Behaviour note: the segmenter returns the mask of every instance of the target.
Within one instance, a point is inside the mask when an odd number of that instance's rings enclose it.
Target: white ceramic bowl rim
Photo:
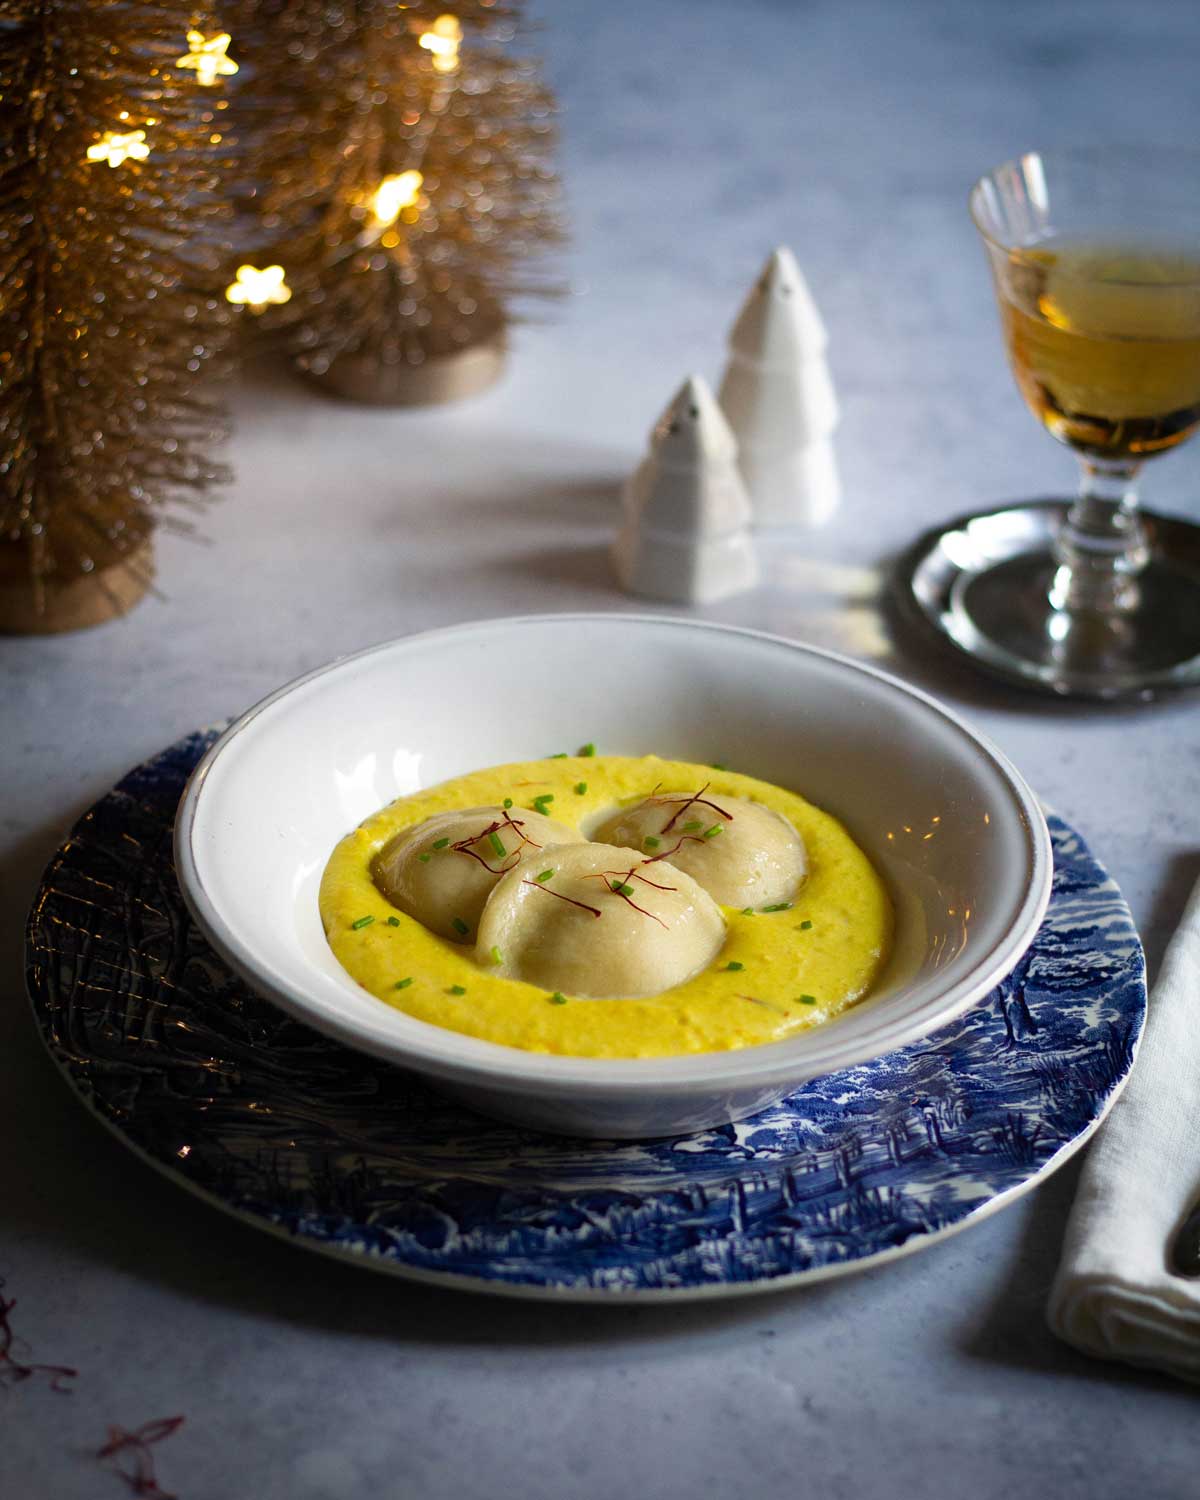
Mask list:
[[[767,632],[681,617],[617,612],[573,612],[493,618],[398,637],[337,658],[274,690],[235,720],[203,757],[188,783],[175,826],[175,863],[185,901],[213,947],[256,990],[305,1023],[349,1045],[434,1076],[486,1088],[489,1084],[532,1094],[561,1094],[564,1086],[583,1096],[643,1095],[649,1086],[666,1095],[771,1084],[797,1075],[798,1054],[802,1053],[804,1077],[834,1072],[896,1050],[945,1025],[980,1000],[1010,971],[1038,928],[1050,899],[1052,852],[1044,817],[1033,792],[1003,753],[930,695],[886,672],[849,657]],[[1015,916],[1004,933],[961,980],[932,996],[918,1009],[879,1024],[868,1037],[848,1044],[833,1023],[785,1040],[737,1050],[652,1059],[593,1059],[525,1052],[427,1024],[399,1039],[388,1023],[397,1013],[380,1002],[378,1023],[351,1022],[266,966],[213,902],[201,879],[194,841],[198,814],[210,772],[229,746],[276,703],[333,672],[382,652],[420,651],[432,642],[547,622],[665,627],[743,637],[808,655],[865,676],[928,708],[990,762],[1010,796],[1027,838],[1030,876]]]

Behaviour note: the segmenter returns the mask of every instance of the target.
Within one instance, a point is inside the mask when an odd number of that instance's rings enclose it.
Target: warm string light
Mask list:
[[[145,144],[146,130],[138,129],[124,134],[106,130],[99,141],[87,149],[86,157],[89,162],[106,162],[113,169],[128,159],[139,161],[148,157],[151,148]]]
[[[238,72],[238,64],[225,54],[231,41],[231,34],[220,33],[207,37],[201,32],[192,30],[187,32],[186,36],[189,52],[176,60],[176,67],[183,69],[195,69],[197,83],[203,86],[213,86],[219,77],[230,76]]]
[[[452,14],[444,14],[436,18],[430,30],[419,35],[419,46],[430,52],[434,70],[443,74],[455,73],[459,66],[459,54],[462,37],[462,28],[458,19]]]
[[[237,268],[235,282],[226,287],[225,298],[232,304],[248,306],[252,312],[258,312],[270,305],[281,305],[290,300],[293,291],[286,284],[284,268],[280,265],[271,265],[261,269],[245,263]]]
[[[368,201],[373,217],[373,229],[388,230],[379,240],[384,248],[395,249],[401,242],[398,233],[390,228],[402,216],[410,223],[416,222],[420,208],[425,205],[420,191],[424,181],[423,171],[413,168],[384,178]],[[434,71],[445,76],[458,70],[462,27],[457,17],[444,13],[434,21],[431,29],[418,35],[419,46],[431,53]],[[440,85],[428,109],[424,145],[450,95],[448,87]]]
[[[386,227],[394,223],[404,209],[417,206],[420,196],[420,190],[424,180],[423,174],[418,170],[413,169],[385,177],[370,200],[370,205],[377,227]]]
[[[559,239],[553,166],[553,99],[530,62],[491,45],[473,50],[470,21],[440,9],[392,4],[339,7],[338,33],[316,43],[315,19],[327,7],[305,4],[268,6],[280,25],[238,36],[242,72],[253,67],[257,90],[273,102],[244,133],[264,232],[257,256],[282,263],[293,294],[285,307],[262,306],[261,322],[304,369],[322,376],[346,353],[389,366],[413,366],[490,341],[504,325],[507,299],[526,291],[551,291],[529,275],[525,264]],[[326,57],[348,78],[370,79],[355,110],[342,114],[324,76]],[[315,52],[323,61],[311,70],[297,70],[293,58]],[[499,0],[507,17],[520,15],[521,0]]]
[[[237,268],[235,281],[225,289],[225,298],[232,304],[246,306],[253,314],[288,302],[293,294],[282,265],[271,265],[261,269],[247,263]],[[368,201],[375,229],[389,229],[405,211],[420,207],[424,175],[420,170],[410,169],[384,177]],[[198,84],[207,85],[238,71],[238,65],[225,54],[232,37],[226,32],[207,38],[199,31],[188,31],[189,54],[176,60],[179,68],[196,68]],[[419,45],[431,53],[434,70],[444,75],[458,71],[462,26],[454,15],[444,14],[435,19],[431,30],[419,36]],[[386,247],[398,243],[395,235],[385,235],[382,242]]]
[[[212,282],[214,260],[232,231],[232,197],[213,188],[230,154],[211,141],[222,100],[195,87],[195,73],[173,66],[192,18],[191,9],[163,4],[0,4],[0,134],[6,153],[0,237],[4,250],[4,326],[0,328],[0,430],[3,434],[5,482],[0,488],[0,529],[13,562],[2,610],[11,629],[47,630],[123,613],[152,584],[154,531],[191,531],[207,490],[227,477],[215,455],[225,424],[223,392],[234,326],[245,317],[219,295],[230,274]],[[84,587],[77,617],[75,583]]]

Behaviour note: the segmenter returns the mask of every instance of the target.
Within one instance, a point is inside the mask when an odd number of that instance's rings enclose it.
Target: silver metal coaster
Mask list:
[[[923,535],[902,559],[897,574],[897,592],[906,613],[935,631],[944,641],[985,670],[1012,683],[1061,697],[1149,700],[1162,691],[1200,685],[1200,526],[1143,511],[1142,516],[1152,557],[1139,579],[1139,604],[1136,611],[1113,618],[1054,613],[1047,598],[1056,565],[1052,556],[1053,541],[1071,505],[1066,499],[1033,501],[992,511],[964,515]]]

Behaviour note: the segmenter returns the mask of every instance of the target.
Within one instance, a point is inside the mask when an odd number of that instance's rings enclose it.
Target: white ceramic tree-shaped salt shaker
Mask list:
[[[758,565],[750,530],[750,507],[737,465],[737,445],[711,389],[700,376],[686,380],[653,429],[649,452],[625,486],[623,520],[612,554],[621,585],[630,593],[677,603],[708,603],[751,588],[758,582]]]
[[[804,278],[790,250],[783,246],[774,251],[737,317],[729,338],[729,357],[718,398],[738,443],[740,469],[749,495],[755,527],[818,526],[837,510],[841,491],[831,436],[838,420],[838,405],[825,355],[828,336]]]

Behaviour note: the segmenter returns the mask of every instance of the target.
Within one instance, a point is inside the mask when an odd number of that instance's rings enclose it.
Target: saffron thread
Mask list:
[[[97,1451],[96,1458],[115,1460],[115,1471],[125,1480],[135,1495],[152,1497],[156,1500],[177,1500],[175,1493],[162,1489],[157,1480],[151,1446],[171,1436],[184,1423],[184,1416],[178,1416],[150,1421],[132,1432],[115,1425],[109,1426],[107,1442]]]
[[[660,831],[665,833],[672,829],[677,820],[694,805],[701,805],[709,807],[727,821],[732,821],[734,816],[703,796],[711,784],[706,782],[699,792],[683,798],[680,806]],[[657,798],[652,795],[649,800],[668,804],[679,799],[670,796]]]
[[[548,885],[540,883],[535,880],[523,879],[521,883],[591,913],[594,917],[598,918],[602,916],[602,912],[596,908],[551,889]]]
[[[741,994],[736,997],[744,1000],[782,1015],[788,1014],[783,1008],[761,999],[761,998],[747,994]]]
[[[14,1334],[9,1321],[9,1314],[17,1304],[16,1299],[6,1299],[0,1291],[0,1385],[18,1383],[37,1375],[47,1375],[50,1389],[60,1394],[71,1394],[71,1389],[63,1382],[77,1378],[78,1372],[75,1368],[41,1363],[28,1363],[14,1357],[13,1350],[17,1347],[28,1347]],[[5,1283],[0,1278],[0,1289]]]
[[[505,808],[500,819],[495,820],[476,835],[459,840],[450,846],[454,852],[464,854],[480,863],[492,875],[503,875],[520,863],[524,845],[536,848],[543,847],[524,833],[524,820],[514,820]],[[484,856],[480,854],[474,846],[486,840],[495,855],[499,857],[507,857],[508,851],[499,834],[501,828],[508,828],[515,834],[520,843],[511,860],[498,868],[493,867]]]
[[[619,883],[610,884],[609,888],[635,910],[653,920],[667,930],[668,924],[655,914],[633,901],[631,894],[632,887],[627,884],[637,874],[632,866],[629,871],[625,872],[623,880]]]

